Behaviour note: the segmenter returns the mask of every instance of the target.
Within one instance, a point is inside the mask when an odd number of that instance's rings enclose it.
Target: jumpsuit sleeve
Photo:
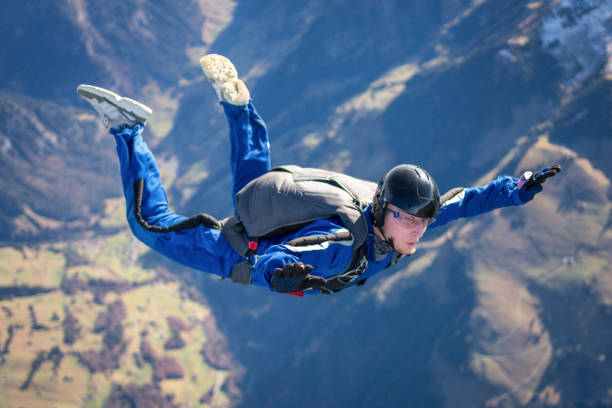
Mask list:
[[[273,275],[275,269],[290,263],[302,262],[313,266],[313,275],[328,278],[336,275],[344,271],[349,264],[353,254],[353,240],[348,241],[327,241],[319,244],[304,246],[294,246],[286,244],[273,245],[264,253],[260,255],[255,263],[253,271],[253,283],[258,285],[267,286],[272,289],[271,282]]]
[[[499,176],[487,185],[471,188],[467,188],[442,205],[436,218],[436,221],[430,225],[430,228],[438,227],[456,219],[475,216],[500,208],[508,206],[516,206],[524,204],[519,198],[518,193],[517,179],[510,176]]]

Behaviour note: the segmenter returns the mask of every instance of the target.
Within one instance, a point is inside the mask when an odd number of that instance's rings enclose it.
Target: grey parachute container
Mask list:
[[[248,245],[242,232],[246,232],[251,239],[281,235],[300,228],[316,220],[338,216],[344,226],[352,236],[356,250],[365,243],[368,232],[368,223],[361,211],[372,201],[377,186],[374,182],[363,180],[335,172],[319,169],[298,167],[293,164],[274,168],[245,185],[236,195],[236,218],[223,221],[223,233],[237,252],[244,254]]]

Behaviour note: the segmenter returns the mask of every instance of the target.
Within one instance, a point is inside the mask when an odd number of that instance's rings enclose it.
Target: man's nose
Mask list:
[[[425,223],[416,223],[413,227],[413,233],[417,234],[419,237],[419,238],[423,235],[427,228],[427,224]]]

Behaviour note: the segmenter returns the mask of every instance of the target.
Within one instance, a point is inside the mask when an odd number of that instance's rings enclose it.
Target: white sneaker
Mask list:
[[[250,93],[243,81],[238,78],[237,70],[229,59],[223,56],[215,54],[210,54],[203,56],[200,60],[200,64],[206,77],[213,87],[218,96],[219,100],[235,105],[241,106],[247,104],[250,98]]]
[[[144,104],[128,98],[122,97],[108,90],[102,88],[89,85],[79,85],[76,92],[94,107],[93,108],[98,112],[105,127],[108,129],[115,126],[124,125],[132,126],[137,123],[146,123],[147,118],[152,114],[152,110]]]

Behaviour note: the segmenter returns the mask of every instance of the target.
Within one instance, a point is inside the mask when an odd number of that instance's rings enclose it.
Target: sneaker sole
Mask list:
[[[139,122],[146,122],[147,118],[152,114],[152,110],[147,106],[139,102],[126,97],[122,97],[115,93],[102,88],[89,85],[79,85],[76,92],[85,99],[95,99],[99,101],[104,101],[116,107],[121,112],[126,112],[135,118]]]
[[[238,74],[236,68],[229,59],[223,56],[215,54],[209,54],[204,56],[200,60],[200,65],[205,75],[210,82],[218,84],[223,84],[223,83],[233,79],[238,79]]]
[[[248,89],[242,80],[238,79],[232,79],[234,80],[227,81],[223,84],[222,91],[223,101],[234,105],[241,106],[246,105],[250,98],[250,93]]]

